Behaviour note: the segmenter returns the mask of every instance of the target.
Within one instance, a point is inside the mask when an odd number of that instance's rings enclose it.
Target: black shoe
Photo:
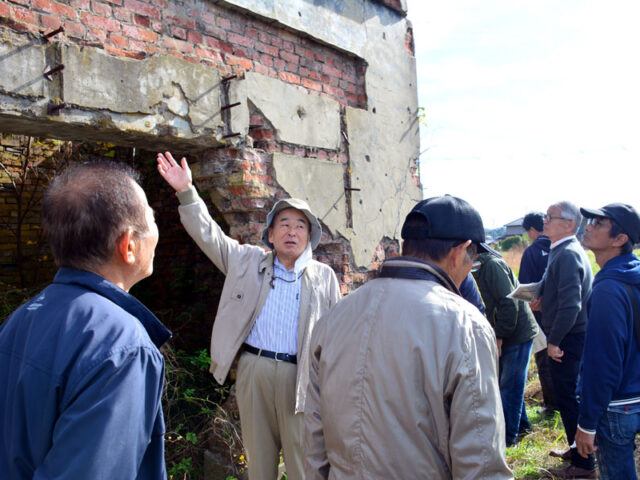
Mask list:
[[[588,470],[572,465],[568,465],[570,466],[555,468],[550,468],[549,472],[554,478],[563,479],[598,479],[599,477],[597,469]]]
[[[550,450],[549,455],[553,457],[560,458],[564,461],[570,461],[571,459],[571,449],[567,449],[566,451],[558,450]]]

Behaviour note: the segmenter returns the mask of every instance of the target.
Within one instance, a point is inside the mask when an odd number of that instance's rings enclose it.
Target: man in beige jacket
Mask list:
[[[379,276],[348,296],[325,315],[313,334],[310,347],[311,365],[305,420],[305,479],[375,479],[390,478],[444,480],[455,479],[491,480],[514,479],[505,461],[505,429],[497,378],[498,356],[494,331],[478,309],[459,296],[458,287],[470,270],[478,252],[491,251],[484,243],[485,237],[481,217],[466,201],[449,196],[428,199],[418,203],[406,218],[402,231],[404,256],[390,259],[384,263]]]
[[[158,154],[158,171],[177,192],[181,222],[189,234],[208,257],[226,276],[211,337],[211,371],[219,384],[224,382],[235,357],[240,352],[236,385],[243,440],[247,455],[250,480],[276,480],[279,454],[282,449],[289,480],[304,479],[302,452],[303,416],[308,380],[308,344],[316,322],[341,297],[336,276],[331,268],[312,259],[312,250],[319,244],[322,226],[304,201],[296,199],[279,200],[268,215],[262,239],[272,252],[256,246],[242,245],[225,235],[209,214],[192,184],[191,173],[185,158],[179,166],[170,154]]]

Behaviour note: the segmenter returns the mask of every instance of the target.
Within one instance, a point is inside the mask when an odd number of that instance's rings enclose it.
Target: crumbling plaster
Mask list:
[[[338,175],[339,164],[329,169],[312,159],[291,159],[278,155],[273,158],[275,177],[289,194],[305,197],[319,212],[330,211],[323,221],[333,233],[341,234],[351,242],[355,264],[360,267],[369,266],[376,247],[383,237],[398,238],[402,220],[411,206],[422,197],[420,190],[411,177],[410,168],[419,151],[415,60],[405,48],[408,20],[377,2],[362,0],[282,0],[275,2],[264,0],[229,0],[224,2],[275,21],[349,54],[363,58],[368,64],[365,78],[368,110],[346,107],[346,131],[341,133],[339,104],[334,100],[306,93],[302,88],[251,72],[242,79],[229,82],[229,94],[225,95],[218,70],[200,65],[195,65],[169,55],[156,55],[141,61],[111,56],[96,48],[45,43],[26,35],[19,35],[5,27],[0,27],[0,131],[58,138],[110,141],[154,149],[170,148],[185,151],[241,142],[249,129],[249,108],[251,102],[272,125],[279,140],[287,143],[337,150],[345,136],[349,155],[348,173],[353,191],[345,196],[344,174]],[[220,109],[225,98],[229,104],[240,100],[241,106],[230,109],[230,124],[225,125]],[[65,70],[46,81],[41,75],[58,62],[65,63]],[[68,104],[60,116],[46,114],[49,102]],[[223,135],[230,132],[241,133],[239,137],[224,141]]]
[[[138,60],[111,56],[98,48],[59,44],[45,44],[26,35],[20,35],[2,27],[0,38],[0,131],[56,138],[110,141],[155,149],[164,147],[201,148],[221,145],[225,127],[221,114],[221,76],[217,70],[185,61],[169,55],[160,55]],[[62,114],[48,115],[47,107],[50,102],[67,104]],[[63,64],[65,69],[47,79],[42,74],[58,64]]]
[[[263,0],[229,0],[228,2],[247,9],[307,34],[316,39],[364,59],[368,64],[365,80],[368,103],[367,111],[346,107],[346,122],[351,174],[351,187],[361,189],[352,191],[351,199],[352,227],[347,227],[346,219],[333,214],[324,223],[333,231],[343,235],[351,242],[355,265],[362,267],[369,265],[376,247],[383,237],[399,238],[402,221],[412,206],[422,198],[420,188],[412,179],[410,169],[419,153],[419,136],[417,120],[417,95],[415,61],[404,46],[409,22],[380,4],[363,0],[321,1],[282,0],[278,2]],[[279,182],[292,195],[297,192],[312,204],[320,204],[326,191],[335,187],[333,177],[323,178],[315,177],[305,185],[295,187],[288,182],[291,178],[308,178],[304,171],[312,162],[286,162],[281,159],[273,164]],[[276,125],[278,117],[266,116]],[[287,179],[286,185],[282,183],[282,177]]]

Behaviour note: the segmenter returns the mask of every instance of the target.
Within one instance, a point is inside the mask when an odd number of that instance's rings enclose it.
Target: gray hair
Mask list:
[[[574,222],[574,232],[577,233],[579,229],[582,222],[582,216],[578,206],[568,201],[560,201],[552,205],[560,209],[560,216],[564,219],[569,220]]]

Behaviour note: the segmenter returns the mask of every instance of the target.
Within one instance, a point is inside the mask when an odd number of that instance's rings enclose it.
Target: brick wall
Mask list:
[[[367,101],[364,82],[366,63],[360,59],[245,12],[225,7],[206,0],[183,2],[163,0],[105,0],[68,0],[59,2],[52,0],[1,0],[0,5],[0,22],[18,31],[49,32],[62,26],[65,32],[55,36],[55,40],[103,48],[112,55],[141,59],[152,54],[167,53],[194,63],[202,63],[218,69],[226,75],[254,71],[304,88],[311,94],[333,98],[342,104],[360,108],[366,107]]]

